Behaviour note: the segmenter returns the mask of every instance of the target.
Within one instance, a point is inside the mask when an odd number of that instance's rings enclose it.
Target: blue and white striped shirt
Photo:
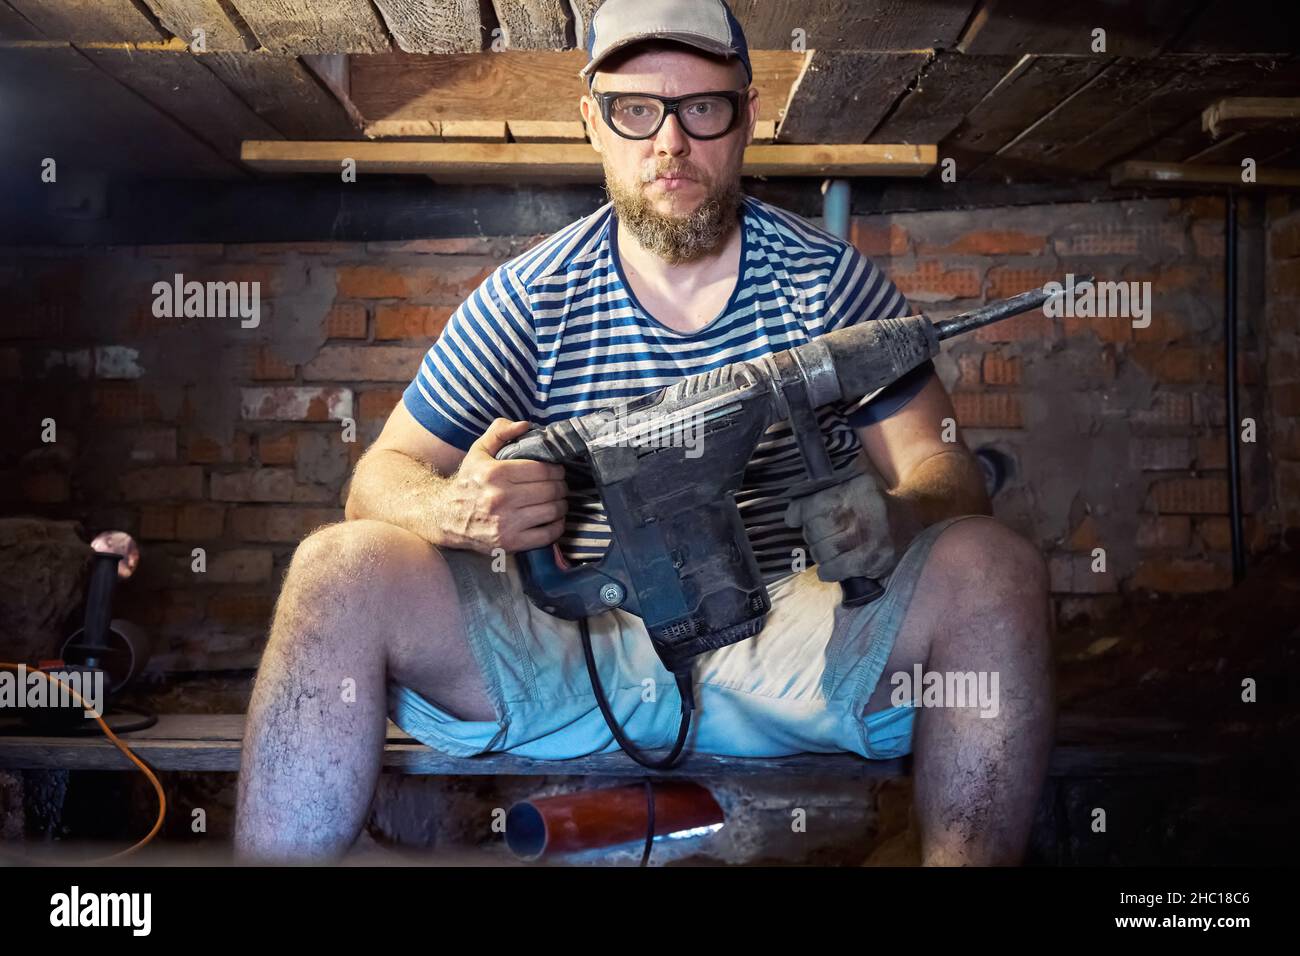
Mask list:
[[[406,407],[432,434],[465,451],[497,416],[543,424],[570,418],[670,385],[679,378],[795,346],[834,329],[860,322],[909,314],[907,304],[895,285],[856,248],[796,215],[746,195],[739,279],[724,309],[709,325],[689,335],[663,326],[643,309],[624,280],[617,249],[617,222],[609,203],[496,269],[453,314],[403,395]],[[783,525],[790,489],[806,477],[788,423],[774,424],[762,437],[735,499],[766,582],[790,574],[793,548],[807,549],[800,530]],[[878,421],[897,411],[923,387],[934,369],[928,362],[846,418],[843,403],[816,410],[834,469],[847,468],[861,448],[853,427]],[[610,532],[601,503],[590,484],[580,488],[570,479],[566,529],[558,544],[570,562],[597,560],[609,544]]]

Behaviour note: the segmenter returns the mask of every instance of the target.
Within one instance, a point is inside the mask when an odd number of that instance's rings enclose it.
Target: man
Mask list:
[[[345,522],[318,530],[301,543],[286,577],[250,709],[238,811],[238,849],[248,856],[329,858],[346,850],[364,823],[376,782],[387,714],[419,740],[455,756],[495,751],[555,760],[615,749],[585,673],[576,624],[533,608],[522,593],[514,552],[556,545],[567,561],[598,558],[610,535],[591,487],[570,489],[557,464],[495,460],[496,451],[528,429],[667,385],[677,378],[789,347],[846,324],[909,313],[894,285],[851,246],[793,215],[740,194],[741,159],[759,114],[742,31],[722,0],[609,0],[593,18],[581,113],[603,164],[611,202],[498,269],[454,314],[352,479]],[[929,364],[861,408],[829,407],[817,412],[836,470],[869,463],[865,475],[793,503],[787,491],[804,478],[787,425],[773,426],[760,445],[736,498],[774,603],[759,635],[696,659],[694,750],[748,756],[846,750],[881,759],[915,751],[916,804],[924,863],[1013,863],[1023,854],[1050,743],[1051,705],[1045,571],[1036,549],[991,518],[979,470],[962,444],[942,441],[943,421],[955,415],[947,393]],[[642,748],[666,747],[676,734],[680,700],[638,617],[617,609],[589,621],[600,675],[616,719]],[[916,664],[928,671],[997,673],[1001,695],[995,718],[970,707],[894,707],[890,674],[911,675]],[[838,580],[861,574],[888,579],[885,595],[866,607],[842,608]],[[817,565],[802,569],[797,560],[806,548]]]

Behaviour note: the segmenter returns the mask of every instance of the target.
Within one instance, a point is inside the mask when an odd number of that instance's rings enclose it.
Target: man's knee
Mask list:
[[[1045,602],[1049,587],[1047,565],[1037,547],[1001,522],[991,517],[977,516],[956,523],[943,531],[933,543],[930,560],[935,562],[947,588],[954,594],[960,592],[968,596],[975,592],[999,603],[1022,602],[1037,606]]]

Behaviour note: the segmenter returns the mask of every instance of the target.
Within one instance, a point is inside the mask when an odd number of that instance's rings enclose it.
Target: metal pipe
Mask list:
[[[1090,274],[1077,278],[1057,292],[1048,292],[1044,289],[1032,290],[934,323],[937,337],[942,340],[994,323],[1010,316],[1037,308],[1055,295],[1072,294],[1075,289],[1092,284],[1094,277]]]
[[[829,179],[824,181],[822,186],[823,198],[823,218],[826,231],[842,239],[848,240],[850,232],[851,187],[849,181],[844,179]]]
[[[508,847],[517,855],[526,859],[537,859],[545,855],[616,846],[644,839],[649,821],[646,788],[642,783],[616,788],[589,790],[520,802],[512,806],[507,813],[505,834]],[[657,836],[724,824],[723,812],[708,790],[691,782],[657,782],[652,785],[654,800],[654,832]]]
[[[1237,220],[1236,193],[1232,188],[1227,190],[1225,217],[1225,292],[1224,323],[1226,427],[1232,566],[1234,585],[1244,580],[1246,566],[1242,521],[1238,430],[1240,426],[1238,414],[1237,363]]]

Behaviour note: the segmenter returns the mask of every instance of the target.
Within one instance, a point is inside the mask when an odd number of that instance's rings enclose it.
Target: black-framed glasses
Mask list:
[[[636,140],[650,138],[656,134],[669,114],[676,115],[684,131],[694,139],[707,140],[721,137],[733,129],[740,113],[740,101],[746,90],[711,91],[679,97],[665,97],[647,93],[592,92],[600,106],[601,114],[606,124],[622,137]]]

